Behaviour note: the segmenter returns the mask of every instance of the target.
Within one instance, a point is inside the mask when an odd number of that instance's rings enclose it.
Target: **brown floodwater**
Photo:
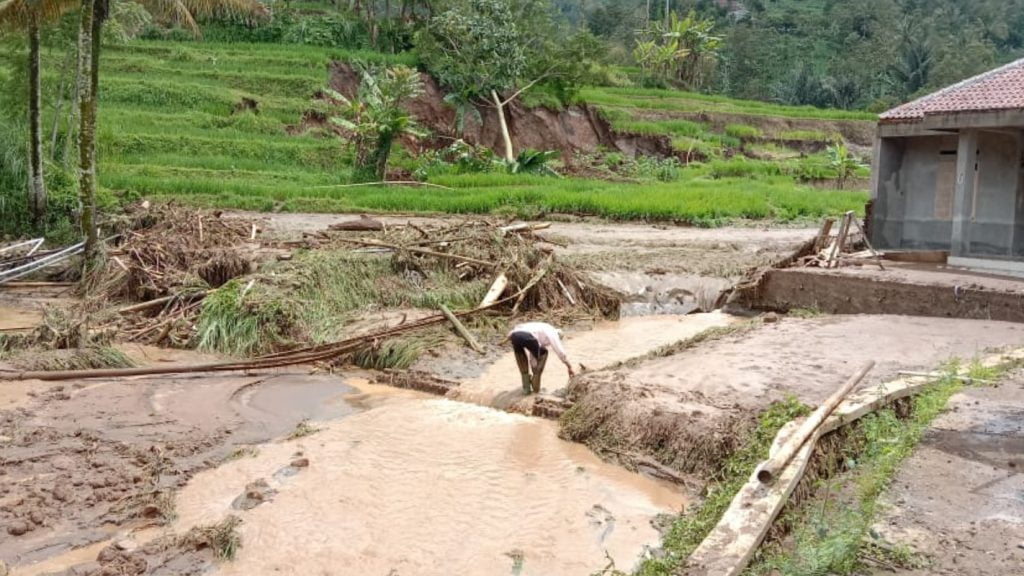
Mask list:
[[[566,334],[564,344],[570,359],[578,370],[580,363],[588,370],[595,370],[648,353],[658,348],[696,335],[709,328],[725,326],[735,321],[734,317],[718,312],[699,314],[626,317],[616,322],[598,322],[592,330]],[[477,378],[463,382],[449,393],[449,397],[465,402],[527,412],[530,402],[522,395],[520,378],[514,355],[509,351]],[[549,393],[565,388],[569,382],[566,367],[551,353],[542,378],[542,391]]]
[[[178,494],[176,529],[217,522],[230,512],[241,516],[242,547],[235,562],[222,564],[217,572],[226,575],[274,574],[487,575],[504,574],[587,575],[607,565],[606,551],[620,569],[628,569],[661,539],[652,522],[660,513],[677,513],[687,500],[679,490],[598,460],[586,447],[559,440],[555,423],[459,402],[391,391],[377,398],[368,387],[360,402],[367,410],[346,418],[317,424],[322,429],[311,436],[259,446],[259,453],[199,474]],[[231,506],[249,483],[264,478],[273,493],[265,503],[243,512]],[[310,461],[307,468],[290,467],[299,452]]]

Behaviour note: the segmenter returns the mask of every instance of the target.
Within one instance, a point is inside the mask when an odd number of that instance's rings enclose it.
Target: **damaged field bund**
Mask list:
[[[790,497],[801,482],[816,450],[818,440],[844,427],[852,425],[871,412],[919,394],[933,387],[942,374],[913,376],[888,382],[876,388],[862,390],[839,404],[827,419],[814,429],[810,438],[798,443],[794,437],[801,425],[801,421],[793,421],[780,430],[769,452],[769,459],[752,474],[749,480],[737,494],[719,522],[687,560],[681,573],[687,576],[738,576],[744,572]],[[987,369],[1008,367],[1024,361],[1024,348],[989,356],[980,362],[979,366]],[[787,449],[796,450],[776,478],[767,478],[764,474],[765,466]],[[947,377],[969,379],[967,375],[968,371],[964,369]]]

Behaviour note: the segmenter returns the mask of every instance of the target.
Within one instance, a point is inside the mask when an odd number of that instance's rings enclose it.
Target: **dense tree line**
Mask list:
[[[573,20],[584,22],[592,32],[610,44],[609,54],[623,64],[631,63],[631,49],[648,21],[665,19],[666,10],[685,13],[691,10],[714,21],[722,43],[715,79],[707,90],[744,98],[833,107],[880,109],[986,70],[1001,63],[1024,56],[1024,0],[668,0],[555,0],[561,11]]]

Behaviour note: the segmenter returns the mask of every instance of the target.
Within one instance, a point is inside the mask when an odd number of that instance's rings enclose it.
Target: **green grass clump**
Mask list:
[[[668,576],[693,552],[716,525],[736,494],[748,480],[756,466],[768,456],[768,451],[778,432],[785,424],[798,417],[808,414],[811,410],[792,396],[785,400],[774,404],[761,414],[756,428],[746,445],[727,459],[721,469],[720,477],[710,487],[702,505],[676,518],[663,540],[665,555],[661,558],[647,559],[635,573],[639,576]]]
[[[753,126],[738,124],[730,124],[725,127],[725,133],[732,137],[740,139],[754,139],[763,137],[763,132],[758,128]]]
[[[487,280],[460,282],[453,271],[441,269],[410,273],[395,269],[391,256],[355,254],[349,251],[321,250],[301,253],[291,262],[273,264],[266,272],[249,279],[235,279],[205,298],[197,325],[196,344],[198,349],[242,356],[249,356],[274,351],[292,343],[321,343],[337,341],[350,336],[350,324],[375,309],[414,308],[436,309],[441,303],[453,308],[472,308],[486,294]],[[389,341],[380,348],[356,358],[359,363],[384,367],[409,366],[425,345],[416,341]]]
[[[17,355],[24,360],[17,363],[24,365],[27,370],[42,371],[86,370],[108,368],[127,368],[134,367],[135,363],[120,350],[111,346],[96,346],[67,350],[34,351],[26,350]]]

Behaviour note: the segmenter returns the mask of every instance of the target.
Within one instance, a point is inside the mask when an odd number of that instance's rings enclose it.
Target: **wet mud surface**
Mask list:
[[[391,392],[374,400],[363,413],[322,424],[315,434],[294,440],[261,446],[259,453],[199,474],[178,494],[178,527],[217,522],[229,511],[240,515],[243,547],[234,562],[220,566],[219,574],[356,574],[590,574],[606,565],[605,551],[624,569],[661,541],[652,523],[659,514],[678,512],[687,501],[677,490],[601,461],[583,446],[559,440],[554,423],[409,392]],[[239,495],[272,491],[272,496],[244,511],[238,512]]]
[[[985,350],[1024,345],[1024,325],[1000,322],[888,316],[837,316],[806,319],[787,317],[711,341],[673,355],[651,358],[619,368],[595,372],[574,380],[568,395],[577,405],[567,431],[570,438],[586,442],[597,449],[630,450],[659,455],[663,463],[685,472],[710,474],[750,426],[752,418],[771,403],[792,394],[805,403],[818,404],[866,361],[875,360],[878,364],[861,386],[870,386],[902,370],[930,370],[954,356],[969,360]]]
[[[197,471],[219,464],[239,448],[287,434],[303,419],[334,419],[357,411],[342,398],[354,391],[336,376],[283,373],[258,375],[204,375],[129,378],[118,381],[79,381],[63,385],[26,381],[0,392],[0,510],[0,558],[18,569],[17,574],[46,573],[29,570],[34,563],[128,533],[142,526],[160,526],[174,515],[172,494]],[[189,353],[177,351],[158,354],[148,350],[150,361],[188,361]]]
[[[914,454],[905,462],[882,501],[885,506],[881,521],[873,528],[882,539],[893,545],[906,545],[926,564],[916,570],[900,570],[901,574],[983,576],[1019,574],[1024,563],[1024,374],[1019,373],[995,387],[972,387],[953,397],[946,413],[937,418],[922,440]]]

